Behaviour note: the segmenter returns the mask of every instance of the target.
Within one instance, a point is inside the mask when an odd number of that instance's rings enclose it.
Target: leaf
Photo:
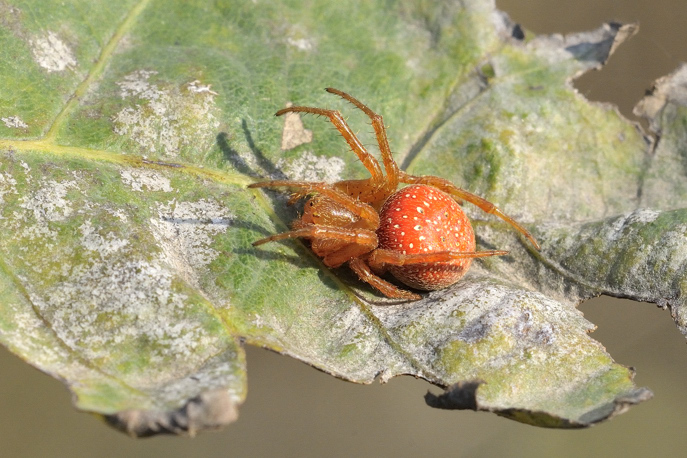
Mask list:
[[[112,425],[135,435],[194,432],[232,422],[247,392],[243,342],[276,350],[346,380],[365,384],[407,373],[446,389],[441,395],[427,394],[427,403],[436,407],[484,410],[537,426],[582,427],[601,421],[652,395],[632,384],[633,371],[617,364],[588,334],[594,327],[574,307],[582,300],[603,293],[669,305],[680,327],[685,328],[683,300],[685,237],[684,193],[681,102],[673,89],[656,89],[650,117],[661,138],[656,147],[611,107],[590,104],[569,85],[572,78],[599,66],[637,27],[608,24],[594,31],[566,36],[530,37],[495,8],[492,1],[325,4],[218,2],[112,1],[55,5],[27,1],[0,5],[0,44],[9,58],[0,61],[0,148],[3,153],[0,169],[0,341],[27,362],[64,381],[74,394],[77,408],[104,415]],[[509,256],[478,261],[460,283],[411,303],[397,304],[378,295],[344,268],[330,272],[302,243],[293,240],[254,248],[250,242],[282,230],[297,214],[280,194],[245,189],[250,182],[270,177],[332,181],[363,176],[364,168],[325,121],[309,118],[274,119],[273,112],[289,103],[345,109],[355,130],[368,120],[321,89],[327,85],[347,90],[384,116],[398,163],[414,174],[437,174],[489,199],[533,230],[544,248],[538,253],[504,224],[469,207],[481,247],[511,250]],[[362,142],[373,145],[374,138],[362,131]]]

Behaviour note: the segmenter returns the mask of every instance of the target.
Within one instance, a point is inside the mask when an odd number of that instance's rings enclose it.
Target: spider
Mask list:
[[[289,188],[294,191],[289,204],[307,197],[303,215],[292,223],[292,230],[270,236],[254,242],[254,246],[288,238],[303,238],[311,240],[311,249],[328,267],[335,268],[347,263],[362,281],[367,283],[389,298],[416,300],[422,296],[399,287],[379,277],[388,271],[403,284],[416,289],[429,291],[451,286],[464,275],[474,258],[509,254],[505,251],[476,251],[474,231],[458,202],[467,201],[507,222],[523,235],[539,250],[539,244],[527,230],[488,201],[456,186],[447,180],[434,176],[414,176],[400,170],[391,153],[382,117],[352,96],[338,89],[326,88],[327,92],[340,96],[365,113],[371,120],[379,147],[384,170],[353,133],[339,111],[305,106],[292,106],[277,111],[276,117],[290,112],[315,114],[327,117],[340,133],[370,174],[370,178],[340,181],[335,183],[277,180],[254,183],[249,188]],[[399,189],[400,184],[410,185]]]

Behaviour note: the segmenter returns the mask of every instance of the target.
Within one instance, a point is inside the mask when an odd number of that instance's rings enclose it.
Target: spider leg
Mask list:
[[[337,95],[348,101],[364,112],[371,120],[380,150],[387,176],[386,183],[386,187],[390,194],[396,190],[399,182],[399,168],[392,156],[382,116],[376,113],[364,104],[349,94],[333,88],[325,88],[327,92]]]
[[[293,230],[288,231],[273,235],[259,240],[252,243],[253,246],[258,246],[270,242],[284,239],[301,237],[312,239],[323,239],[371,247],[370,250],[377,246],[378,241],[375,232],[364,229],[351,229],[311,224],[308,224]]]
[[[430,264],[450,261],[460,259],[507,255],[509,251],[499,251],[495,250],[472,252],[443,251],[430,253],[408,254],[403,254],[394,250],[382,249],[376,249],[367,257],[367,261],[371,268],[376,269],[382,269],[387,265],[400,266],[418,264]]]
[[[341,134],[367,170],[370,172],[373,182],[380,183],[384,181],[384,179],[381,168],[378,162],[365,148],[357,137],[350,128],[339,111],[312,107],[298,106],[292,106],[280,110],[276,112],[276,116],[280,116],[286,113],[292,112],[296,113],[300,112],[326,116]]]
[[[386,199],[388,195],[384,194],[381,198],[378,195],[379,188],[374,187],[370,190],[370,179],[360,179],[356,180],[343,180],[332,184],[332,187],[343,192],[356,200],[371,204],[379,200],[383,203]],[[288,205],[292,205],[301,199],[307,197],[308,193],[301,191],[292,193],[288,202]]]
[[[253,183],[248,186],[249,188],[270,187],[280,187],[295,188],[297,191],[290,201],[314,193],[324,196],[339,204],[346,209],[359,216],[363,219],[372,223],[375,228],[379,225],[379,218],[378,214],[373,207],[352,197],[329,184],[321,182],[308,182],[281,180],[268,181]]]
[[[337,267],[355,258],[357,258],[375,249],[377,245],[377,240],[375,236],[374,240],[370,239],[366,241],[369,243],[364,244],[356,242],[357,243],[346,245],[340,249],[324,256],[323,261],[328,267]]]
[[[513,219],[504,213],[492,203],[481,197],[457,187],[449,181],[439,177],[431,176],[414,176],[401,171],[400,181],[404,183],[415,184],[423,184],[433,186],[451,195],[455,198],[467,201],[475,205],[486,213],[495,215],[509,224],[526,237],[534,246],[539,251],[540,246],[531,233]]]
[[[373,273],[368,265],[360,258],[354,258],[349,261],[349,266],[358,276],[360,280],[367,283],[389,298],[393,298],[413,300],[418,300],[422,298],[422,296],[400,288],[384,280]]]
[[[302,237],[314,240],[328,240],[347,244],[343,247],[328,254],[323,255],[323,262],[329,267],[337,267],[350,260],[375,249],[378,243],[377,237],[374,231],[362,229],[349,229],[330,226],[326,226],[309,224],[297,228],[293,230],[273,235],[255,242],[251,245],[255,246],[274,241],[285,239]]]

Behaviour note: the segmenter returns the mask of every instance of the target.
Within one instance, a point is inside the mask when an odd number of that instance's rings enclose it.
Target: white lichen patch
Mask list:
[[[659,238],[650,241],[637,237],[642,233],[646,234],[647,230],[642,224],[627,226],[625,243],[629,243],[632,248],[632,258],[626,261],[626,271],[622,278],[622,291],[631,292],[632,296],[641,298],[642,300],[658,302],[665,297],[666,291],[670,291],[671,286],[675,279],[683,277],[687,264],[687,224],[678,224],[663,232]],[[614,249],[611,245],[608,249]],[[610,239],[606,241],[614,241]]]
[[[234,402],[239,403],[242,398],[239,393],[243,382],[242,378],[238,376],[241,370],[239,366],[239,361],[236,355],[230,355],[231,361],[223,361],[216,358],[208,363],[204,364],[200,370],[192,373],[185,377],[173,380],[169,383],[155,390],[155,397],[165,403],[173,403],[182,400],[187,400],[198,396],[200,387],[205,392],[211,389],[217,389],[230,390],[228,394]]]
[[[14,211],[10,224],[16,232],[17,237],[24,239],[22,251],[27,252],[32,250],[36,245],[32,242],[40,241],[40,249],[48,249],[52,247],[58,233],[51,228],[51,223],[63,221],[73,215],[74,211],[72,204],[67,198],[67,194],[70,189],[78,189],[76,181],[63,181],[47,180],[35,191],[27,193],[19,199],[19,207],[24,211]]]
[[[234,215],[218,202],[204,199],[194,202],[178,202],[174,200],[158,206],[158,217],[150,221],[154,237],[162,248],[167,262],[183,274],[187,280],[194,285],[196,276],[195,270],[205,267],[221,254],[211,246],[215,237],[226,231],[233,221]]]
[[[68,45],[58,37],[56,33],[49,31],[45,35],[35,38],[30,41],[33,56],[38,65],[50,72],[58,72],[66,69],[75,67],[77,62],[72,51]]]
[[[663,235],[660,246],[656,247],[656,251],[653,257],[660,260],[672,274],[676,273],[684,273],[687,262],[687,225],[678,225]]]
[[[375,310],[375,314],[387,328],[396,336],[399,343],[418,360],[441,371],[447,370],[442,376],[450,381],[457,377],[474,377],[482,373],[510,366],[516,367],[526,360],[531,367],[553,364],[556,358],[562,358],[572,351],[571,346],[579,345],[582,340],[590,346],[580,351],[596,352],[599,348],[586,335],[593,326],[575,309],[547,298],[541,294],[518,290],[482,280],[441,292],[441,300],[433,302],[431,308],[421,301],[401,307],[381,307]],[[465,372],[455,373],[456,368]],[[466,354],[455,353],[462,351]]]
[[[316,43],[315,39],[311,37],[303,26],[299,25],[294,25],[289,27],[285,32],[285,38],[284,40],[287,45],[299,51],[306,52],[313,51],[316,47]]]
[[[652,209],[639,209],[637,210],[620,216],[607,227],[603,229],[602,236],[610,241],[616,241],[623,235],[626,229],[630,228],[635,224],[647,224],[653,222],[661,213]]]
[[[153,384],[174,375],[165,364],[172,362],[179,364],[186,360],[193,359],[197,351],[211,347],[216,339],[209,335],[198,322],[187,315],[187,296],[174,291],[173,276],[158,260],[118,259],[110,262],[97,261],[73,266],[71,274],[68,279],[53,286],[38,297],[31,298],[53,330],[68,347],[78,350],[81,355],[96,365],[107,365],[118,359],[123,363],[132,358],[139,357],[145,361],[139,370],[145,373],[139,384]],[[142,345],[144,353],[140,355],[131,353],[139,350]],[[217,352],[218,348],[210,348],[210,354]]]
[[[630,214],[628,218],[628,223],[650,223],[656,220],[660,214],[660,212],[656,210],[652,209],[638,209]]]
[[[341,175],[345,167],[345,163],[341,158],[335,157],[315,156],[311,151],[305,151],[299,158],[286,160],[280,159],[277,163],[277,168],[283,170],[286,175],[293,180],[316,181],[324,181],[328,183],[332,183],[341,180]]]
[[[131,187],[131,189],[138,192],[149,191],[153,191],[172,192],[173,190],[170,184],[170,180],[158,172],[153,170],[139,169],[122,169],[120,172],[121,178],[123,183]]]
[[[20,207],[32,212],[36,222],[47,222],[62,221],[68,218],[72,214],[73,210],[70,203],[66,198],[67,192],[71,189],[78,189],[76,181],[64,181],[60,182],[53,180],[47,180],[38,190],[25,196]]]
[[[375,330],[363,314],[359,307],[350,307],[341,314],[337,315],[332,322],[332,333],[337,336],[337,341],[344,345],[355,345],[357,355],[363,354],[373,358],[375,349],[379,346],[379,342],[373,337]]]
[[[195,93],[205,93],[210,94],[215,96],[219,94],[211,89],[211,85],[203,85],[199,80],[195,80],[187,84],[188,90]]]
[[[26,177],[26,181],[27,183],[31,183],[31,178],[30,174],[31,168],[24,160],[20,161],[19,162],[21,166],[24,170]]]
[[[304,127],[300,114],[290,112],[285,114],[284,119],[284,125],[282,133],[281,148],[283,150],[290,150],[302,144],[311,142],[313,137],[312,131],[304,128]],[[287,107],[292,106],[292,103],[287,103]]]
[[[38,364],[43,369],[49,368],[53,370],[64,368],[70,358],[66,348],[60,345],[55,341],[51,332],[45,330],[45,323],[30,307],[26,307],[20,302],[5,301],[3,305],[6,318],[11,316],[12,327],[2,329],[4,342],[13,353],[20,355],[24,358],[31,358],[33,364]]]
[[[144,149],[148,153],[176,157],[185,149],[191,150],[195,153],[204,153],[214,142],[216,128],[219,128],[218,111],[213,98],[218,94],[211,90],[209,85],[203,85],[197,79],[180,87],[169,85],[160,85],[150,82],[150,78],[158,73],[154,71],[139,70],[128,75],[118,82],[121,98],[130,101],[132,105],[124,108],[115,115],[113,119],[115,133],[127,137]]]
[[[288,348],[294,349],[292,354],[303,361],[316,364],[320,367],[334,367],[336,372],[352,379],[370,382],[377,378],[383,383],[393,376],[412,372],[414,368],[410,367],[404,354],[400,354],[386,342],[381,334],[377,323],[371,321],[357,306],[337,304],[327,311],[314,312],[305,308],[298,310],[289,320],[277,313],[250,314],[249,322],[258,329],[253,335],[259,335],[263,345],[285,348],[285,341]],[[303,322],[307,326],[315,326],[318,332],[294,333],[294,328]]]
[[[0,204],[4,203],[4,196],[8,194],[17,194],[16,186],[17,182],[15,178],[11,174],[7,173],[0,173]],[[0,213],[0,219],[2,219],[2,215]]]
[[[120,88],[120,97],[124,99],[135,96],[142,96],[142,98],[156,98],[158,90],[156,86],[148,82],[148,80],[151,76],[159,74],[155,71],[139,70],[127,75],[120,81],[116,83]]]
[[[128,222],[129,218],[125,211],[122,209],[119,208],[115,209],[108,209],[109,213],[116,217],[123,223],[124,223]]]
[[[0,118],[2,120],[6,127],[10,128],[21,129],[25,129],[29,127],[20,117],[16,116],[11,116],[9,117],[4,117]]]
[[[114,234],[109,233],[104,236],[98,233],[98,229],[94,227],[90,221],[85,221],[79,228],[81,235],[80,243],[86,250],[96,252],[103,258],[104,258],[118,251],[130,243],[126,240],[117,238]]]
[[[313,50],[315,46],[315,42],[313,40],[306,38],[295,38],[289,37],[285,40],[287,44],[299,50],[304,51],[309,51]]]

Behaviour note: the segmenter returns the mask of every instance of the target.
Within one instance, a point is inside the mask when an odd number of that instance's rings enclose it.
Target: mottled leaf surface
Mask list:
[[[0,341],[27,362],[67,383],[81,409],[105,415],[111,424],[134,435],[193,432],[233,422],[247,390],[243,341],[284,353],[346,380],[363,383],[405,374],[421,377],[446,390],[426,397],[430,406],[484,410],[538,426],[580,427],[599,422],[652,395],[632,383],[633,371],[615,363],[602,346],[587,335],[594,328],[574,306],[600,293],[669,305],[681,329],[687,329],[684,301],[686,244],[684,70],[661,81],[642,105],[660,141],[653,143],[612,108],[589,103],[571,87],[570,79],[603,64],[617,46],[637,29],[612,23],[587,33],[530,37],[486,0],[455,2],[350,3],[125,1],[73,2],[0,2],[0,154]],[[251,241],[284,230],[297,213],[280,193],[245,189],[253,181],[270,178],[332,181],[365,176],[363,167],[325,120],[294,115],[278,119],[272,113],[290,103],[344,109],[364,144],[374,145],[365,116],[321,89],[330,86],[348,91],[384,115],[396,159],[410,173],[439,175],[493,201],[532,230],[544,248],[538,253],[503,223],[469,207],[481,249],[510,249],[510,256],[480,260],[460,283],[411,303],[397,303],[379,296],[344,268],[330,271],[300,242],[295,240],[252,248]]]

